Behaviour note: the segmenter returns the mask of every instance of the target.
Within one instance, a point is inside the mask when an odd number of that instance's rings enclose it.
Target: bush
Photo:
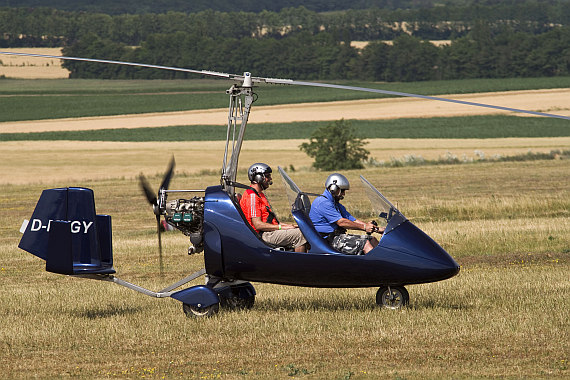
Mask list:
[[[316,169],[327,171],[331,171],[351,169],[360,169],[364,167],[362,161],[366,160],[370,153],[362,147],[367,143],[356,136],[353,128],[350,123],[343,119],[321,127],[314,131],[310,138],[309,143],[302,143],[299,148],[311,157],[316,159],[313,165]]]

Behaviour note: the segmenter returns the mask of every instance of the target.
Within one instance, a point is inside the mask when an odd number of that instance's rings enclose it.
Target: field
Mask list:
[[[0,75],[8,78],[45,79],[55,79],[68,78],[69,71],[61,67],[61,61],[54,59],[47,59],[31,57],[13,56],[0,56]],[[2,51],[17,53],[29,53],[51,55],[59,56],[61,53],[61,48],[37,48],[33,49],[27,48],[1,48]]]
[[[311,289],[256,283],[257,297],[254,309],[243,312],[221,311],[216,317],[203,320],[186,319],[177,300],[156,300],[114,285],[46,273],[43,261],[18,249],[20,221],[29,218],[42,189],[69,185],[91,187],[95,192],[98,213],[112,214],[115,267],[120,278],[157,291],[203,266],[202,254],[186,256],[187,237],[171,232],[163,236],[166,269],[164,278],[159,277],[154,218],[139,189],[136,176],[143,171],[156,188],[169,157],[174,153],[178,164],[171,188],[200,188],[217,183],[224,145],[222,141],[154,141],[151,135],[137,141],[113,141],[83,130],[83,141],[71,140],[57,134],[46,140],[3,128],[7,122],[0,123],[1,133],[11,132],[14,142],[0,137],[0,281],[3,290],[0,300],[0,363],[4,378],[158,378],[235,379],[302,378],[313,379],[568,378],[570,294],[570,160],[563,158],[514,162],[487,162],[465,159],[487,156],[570,149],[570,138],[563,125],[549,125],[543,129],[527,125],[505,137],[489,132],[488,138],[374,138],[367,146],[375,159],[382,160],[413,155],[434,158],[456,155],[460,163],[423,166],[375,167],[345,173],[353,185],[344,203],[360,218],[372,218],[357,176],[363,175],[393,201],[406,216],[436,240],[462,265],[460,275],[439,283],[409,286],[411,305],[402,311],[381,310],[374,305],[375,289]],[[310,169],[310,159],[297,150],[304,137],[290,140],[279,137],[270,140],[247,140],[240,162],[242,170],[262,157],[272,166],[282,165],[303,190],[318,193],[327,174]],[[282,219],[291,219],[281,181],[277,178],[267,194]],[[495,131],[505,124],[536,118],[478,119],[496,116],[473,116],[474,120],[443,118],[448,124],[493,123]],[[237,178],[245,182],[243,170]]]

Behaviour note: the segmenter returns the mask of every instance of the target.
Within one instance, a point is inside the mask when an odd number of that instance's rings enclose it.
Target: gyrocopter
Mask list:
[[[454,259],[439,245],[410,221],[364,177],[360,178],[376,216],[384,221],[386,227],[377,247],[364,255],[347,255],[334,250],[316,230],[308,216],[313,194],[302,191],[282,168],[278,169],[286,188],[293,218],[311,247],[307,253],[298,253],[266,244],[246,220],[237,200],[238,189],[248,189],[248,185],[236,182],[239,157],[251,108],[255,99],[254,84],[259,83],[311,86],[370,92],[443,101],[558,118],[570,119],[564,116],[436,97],[349,86],[250,76],[247,72],[242,75],[106,60],[21,53],[0,52],[6,54],[125,65],[186,72],[236,81],[225,93],[230,97],[226,144],[223,157],[220,183],[203,189],[171,190],[169,186],[174,170],[173,158],[156,194],[141,174],[141,186],[156,217],[160,251],[161,219],[190,238],[189,254],[204,252],[204,268],[159,291],[152,291],[115,277],[111,231],[111,215],[96,215],[93,191],[87,188],[69,187],[44,190],[29,221],[25,221],[21,229],[23,236],[18,247],[46,261],[46,270],[54,273],[111,282],[150,296],[160,298],[170,297],[182,302],[184,312],[191,317],[209,316],[218,312],[220,306],[232,309],[244,309],[253,307],[256,293],[251,281],[309,287],[377,287],[376,304],[396,310],[410,302],[406,285],[441,281],[455,276],[461,270]],[[205,284],[175,290],[202,276],[206,277]],[[162,272],[162,254],[160,264]]]

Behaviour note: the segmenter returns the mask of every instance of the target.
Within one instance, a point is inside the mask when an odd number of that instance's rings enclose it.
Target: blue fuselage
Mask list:
[[[291,285],[317,287],[365,287],[385,285],[404,285],[440,281],[456,275],[459,271],[459,266],[451,256],[425,233],[404,218],[392,217],[377,247],[365,255],[348,255],[340,254],[328,245],[314,229],[310,221],[301,211],[293,212],[294,218],[312,247],[308,253],[298,253],[270,248],[249,228],[236,206],[220,186],[208,187],[206,193],[204,215],[204,248],[206,268],[207,273],[224,278]]]

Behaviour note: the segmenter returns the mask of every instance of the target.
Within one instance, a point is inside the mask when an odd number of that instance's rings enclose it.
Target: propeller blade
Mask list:
[[[147,199],[147,200],[153,207],[157,205],[157,196],[155,192],[154,192],[146,179],[143,174],[139,174],[139,182],[140,186],[144,193]]]
[[[566,116],[520,109],[459,100],[408,93],[360,87],[324,83],[297,81],[290,79],[269,78],[261,77],[251,77],[247,72],[248,77],[247,81],[258,83],[293,85],[331,88],[385,94],[397,96],[418,98],[431,100],[448,102],[472,106],[489,108],[498,110],[529,114],[538,116],[570,120],[570,117]],[[203,70],[197,70],[166,66],[110,60],[87,58],[60,56],[40,54],[9,52],[0,51],[0,54],[7,55],[36,57],[78,61],[93,62],[131,66],[192,73],[228,79],[232,80],[245,81],[247,75],[239,75]]]
[[[164,203],[166,196],[162,194],[162,190],[167,190],[174,172],[175,162],[174,156],[172,156],[167,170],[160,186],[159,194],[154,193],[150,185],[142,173],[139,176],[140,185],[148,201],[152,206],[156,217],[158,241],[160,275],[164,276],[164,268],[162,251],[161,224],[160,216],[162,211],[160,207],[165,205],[159,205],[158,196],[161,196],[161,203]]]
[[[161,240],[160,215],[156,215],[157,225],[158,242],[159,256],[159,262],[160,274],[162,277],[164,273],[163,260],[162,251]]]
[[[160,189],[168,190],[170,182],[172,177],[175,165],[175,160],[173,155],[172,157],[169,166],[166,172],[162,182],[160,186]]]

